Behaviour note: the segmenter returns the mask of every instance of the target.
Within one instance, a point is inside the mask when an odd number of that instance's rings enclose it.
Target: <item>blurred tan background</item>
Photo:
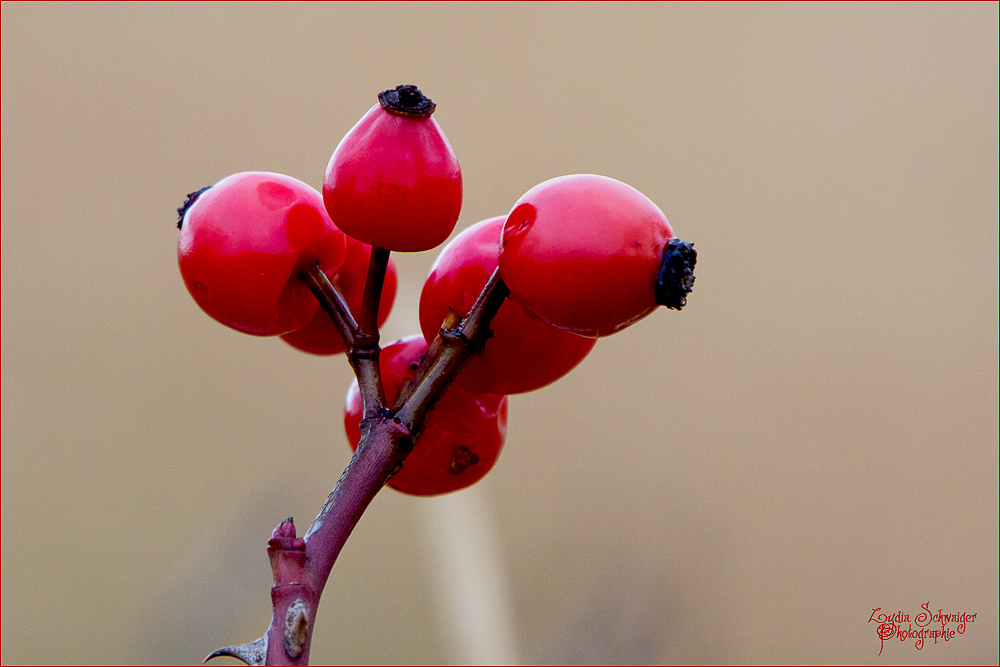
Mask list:
[[[270,616],[265,542],[275,524],[292,514],[303,532],[350,457],[340,419],[350,371],[342,358],[310,358],[276,340],[242,336],[205,317],[185,291],[176,266],[176,211],[187,193],[239,170],[278,170],[319,186],[332,148],[384,89],[413,82],[438,104],[437,117],[462,163],[466,190],[460,228],[505,211],[530,186],[556,175],[591,171],[627,181],[652,198],[699,253],[696,289],[683,313],[661,311],[598,345],[581,367],[552,387],[511,399],[509,439],[495,471],[475,488],[435,501],[381,493],[343,551],[320,607],[313,663],[564,662],[994,663],[998,660],[998,15],[997,3],[922,5],[452,4],[4,4],[2,11],[2,662],[199,662],[212,648],[260,636]],[[976,622],[948,643],[878,642],[872,609],[915,615],[926,601],[936,611],[978,613]],[[403,283],[383,340],[418,332],[416,301],[434,252],[396,257]]]

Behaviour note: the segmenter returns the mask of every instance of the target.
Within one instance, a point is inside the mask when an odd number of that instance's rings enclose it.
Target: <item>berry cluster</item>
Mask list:
[[[189,292],[204,312],[229,327],[252,335],[277,336],[302,351],[325,355],[348,352],[357,371],[362,357],[376,360],[368,382],[355,382],[346,395],[345,425],[352,449],[362,443],[365,419],[393,416],[429,375],[446,375],[410,430],[412,449],[387,484],[408,494],[427,495],[456,491],[481,479],[493,465],[506,437],[507,395],[532,391],[555,381],[581,362],[598,340],[639,320],[660,305],[681,309],[693,283],[694,249],[677,238],[662,211],[635,188],[608,177],[585,174],[563,176],[538,184],[516,201],[508,214],[477,222],[458,235],[441,251],[424,285],[419,304],[421,334],[379,349],[376,332],[393,305],[398,277],[389,253],[431,250],[452,235],[462,204],[462,174],[453,149],[432,114],[436,106],[413,85],[386,91],[340,142],[327,165],[321,193],[290,176],[261,172],[238,173],[190,195],[179,213],[178,265]],[[490,290],[504,289],[498,309],[485,315],[488,332],[474,345],[462,327]],[[450,365],[434,364],[447,346],[461,348],[460,361]]]
[[[185,284],[198,305],[215,320],[249,335],[278,336],[297,349],[322,356],[345,352],[357,378],[347,393],[344,422],[354,456],[308,532],[299,539],[292,519],[280,523],[267,544],[274,580],[272,622],[264,636],[254,642],[220,649],[208,657],[230,655],[251,664],[307,664],[317,604],[338,554],[369,502],[384,484],[413,495],[445,494],[474,484],[492,468],[505,441],[509,394],[533,391],[559,379],[582,361],[598,340],[641,319],[660,305],[680,310],[691,290],[696,256],[692,246],[677,239],[661,209],[633,187],[607,177],[583,174],[558,177],[537,185],[516,201],[508,214],[478,222],[460,233],[440,253],[423,288],[419,306],[421,332],[381,349],[378,330],[393,306],[398,278],[390,253],[425,251],[442,244],[454,230],[462,204],[462,174],[455,154],[432,114],[436,106],[413,85],[386,91],[337,146],[327,166],[321,193],[288,175],[260,172],[237,173],[190,195],[179,211],[178,261]]]

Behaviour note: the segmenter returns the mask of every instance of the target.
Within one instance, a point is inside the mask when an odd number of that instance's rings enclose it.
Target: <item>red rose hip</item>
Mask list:
[[[318,309],[318,304],[307,286],[297,278],[303,268],[318,263],[325,273],[332,275],[345,260],[345,235],[333,225],[323,205],[322,197],[315,189],[292,177],[268,172],[244,172],[229,176],[211,187],[192,194],[180,210],[178,253],[179,268],[189,292],[202,309],[217,321],[245,333],[257,335],[278,335],[305,326]]]
[[[462,179],[459,164],[450,144],[432,114],[436,106],[414,86],[401,86],[379,94],[379,103],[371,108],[340,142],[330,159],[323,182],[323,198],[333,222],[348,235],[370,245],[396,251],[410,252],[427,250],[441,244],[452,232],[459,216],[462,200]]]
[[[401,469],[389,479],[388,486],[402,492],[414,495],[437,495],[465,488],[480,480],[493,466],[504,443],[507,421],[507,397],[498,395],[472,393],[457,383],[452,383],[427,415],[423,427]],[[383,348],[380,357],[380,367],[388,404],[392,405],[397,401],[404,386],[413,378],[428,347],[422,336],[416,335]],[[348,389],[345,407],[345,428],[350,446],[356,450],[361,437],[360,428],[362,405],[357,380]]]
[[[696,255],[691,245],[674,238],[674,232],[661,210],[643,194],[627,184],[604,176],[580,174],[555,178],[537,185],[522,196],[510,212],[504,225],[499,262],[500,272],[514,299],[533,315],[555,327],[586,336],[607,336],[646,316],[659,305],[681,309],[691,288]]]
[[[531,316],[514,300],[506,299],[491,322],[492,334],[486,342],[483,352],[472,359],[459,378],[459,382],[472,390],[500,394],[512,394],[532,391],[554,382],[575,367],[593,348],[596,340],[557,329]],[[497,266],[505,215],[478,222],[464,230],[443,249],[431,268],[420,298],[420,323],[425,338],[430,344],[443,324],[454,326],[466,315]]]

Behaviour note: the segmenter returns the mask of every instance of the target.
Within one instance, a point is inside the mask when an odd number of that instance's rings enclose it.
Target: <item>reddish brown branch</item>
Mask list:
[[[425,416],[472,356],[481,350],[489,334],[489,324],[509,292],[496,271],[458,328],[443,331],[430,346],[417,380],[401,399],[396,411],[386,409],[378,362],[380,349],[376,318],[390,251],[374,247],[357,325],[343,298],[318,266],[305,270],[300,278],[309,286],[340,332],[356,375],[365,409],[361,427],[362,437],[356,452],[306,534],[298,539],[292,519],[282,522],[274,531],[268,545],[274,580],[272,591],[273,618],[266,634],[256,642],[219,649],[206,659],[228,654],[252,665],[307,665],[318,602],[335,562],[346,541],[372,499],[398,469],[412,449],[414,434],[418,434]]]
[[[401,406],[396,414],[397,419],[412,430],[421,424],[426,413],[470,360],[473,355],[481,352],[490,332],[489,325],[509,291],[496,269],[493,273],[474,304],[457,329],[443,330],[430,347],[421,368],[422,377],[400,396]]]

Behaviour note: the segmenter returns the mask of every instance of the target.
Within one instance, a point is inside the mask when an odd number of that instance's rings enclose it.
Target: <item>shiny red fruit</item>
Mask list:
[[[357,322],[361,308],[372,247],[348,236],[347,241],[347,256],[342,266],[331,279],[344,298],[352,314]],[[280,336],[284,341],[302,351],[319,355],[334,355],[345,351],[341,337],[327,313],[321,307],[305,327]],[[384,281],[378,315],[378,326],[382,325],[388,317],[395,299],[398,283],[398,273],[394,262],[390,257]]]
[[[278,335],[305,326],[317,311],[318,304],[308,287],[296,278],[303,268],[318,262],[325,273],[332,275],[342,264],[346,255],[344,234],[331,223],[319,193],[308,185],[289,176],[265,172],[244,172],[229,176],[211,187],[190,196],[181,212],[178,258],[181,274],[190,293],[204,311],[219,322],[243,332],[256,335]]]
[[[330,159],[324,179],[323,198],[333,222],[348,235],[370,245],[396,251],[410,252],[427,250],[441,244],[452,232],[459,216],[462,200],[462,179],[459,164],[450,144],[432,114],[435,105],[414,86],[401,86],[379,95],[380,103],[372,107],[341,141]]]
[[[604,336],[616,332],[650,313],[658,305],[657,284],[673,230],[661,210],[641,192],[622,182],[604,176],[579,174],[553,178],[532,188],[517,201],[504,224],[498,268],[512,295],[528,312],[555,327],[586,336]],[[695,252],[685,243],[689,266],[679,267],[686,272],[685,292],[665,304],[679,309],[690,286]]]
[[[487,341],[483,353],[472,360],[459,378],[459,382],[474,391],[501,394],[523,393],[540,388],[562,377],[578,364],[595,345],[596,340],[557,329],[531,316],[514,300],[506,299],[491,323],[492,335]],[[443,325],[454,326],[467,314],[497,265],[505,215],[478,222],[464,230],[447,245],[435,261],[422,291],[420,302],[420,321],[425,340],[430,343]]]
[[[465,488],[480,480],[493,466],[505,441],[507,422],[507,397],[498,395],[472,393],[454,382],[426,416],[424,426],[402,468],[388,481],[388,486],[405,493],[416,495],[436,495]],[[426,342],[418,335],[400,341],[383,349],[380,356],[380,365],[387,401],[391,406],[398,400],[401,390],[413,377],[427,348]],[[356,449],[361,437],[360,426],[362,406],[358,385],[356,380],[348,390],[345,408],[345,430],[352,449]]]

